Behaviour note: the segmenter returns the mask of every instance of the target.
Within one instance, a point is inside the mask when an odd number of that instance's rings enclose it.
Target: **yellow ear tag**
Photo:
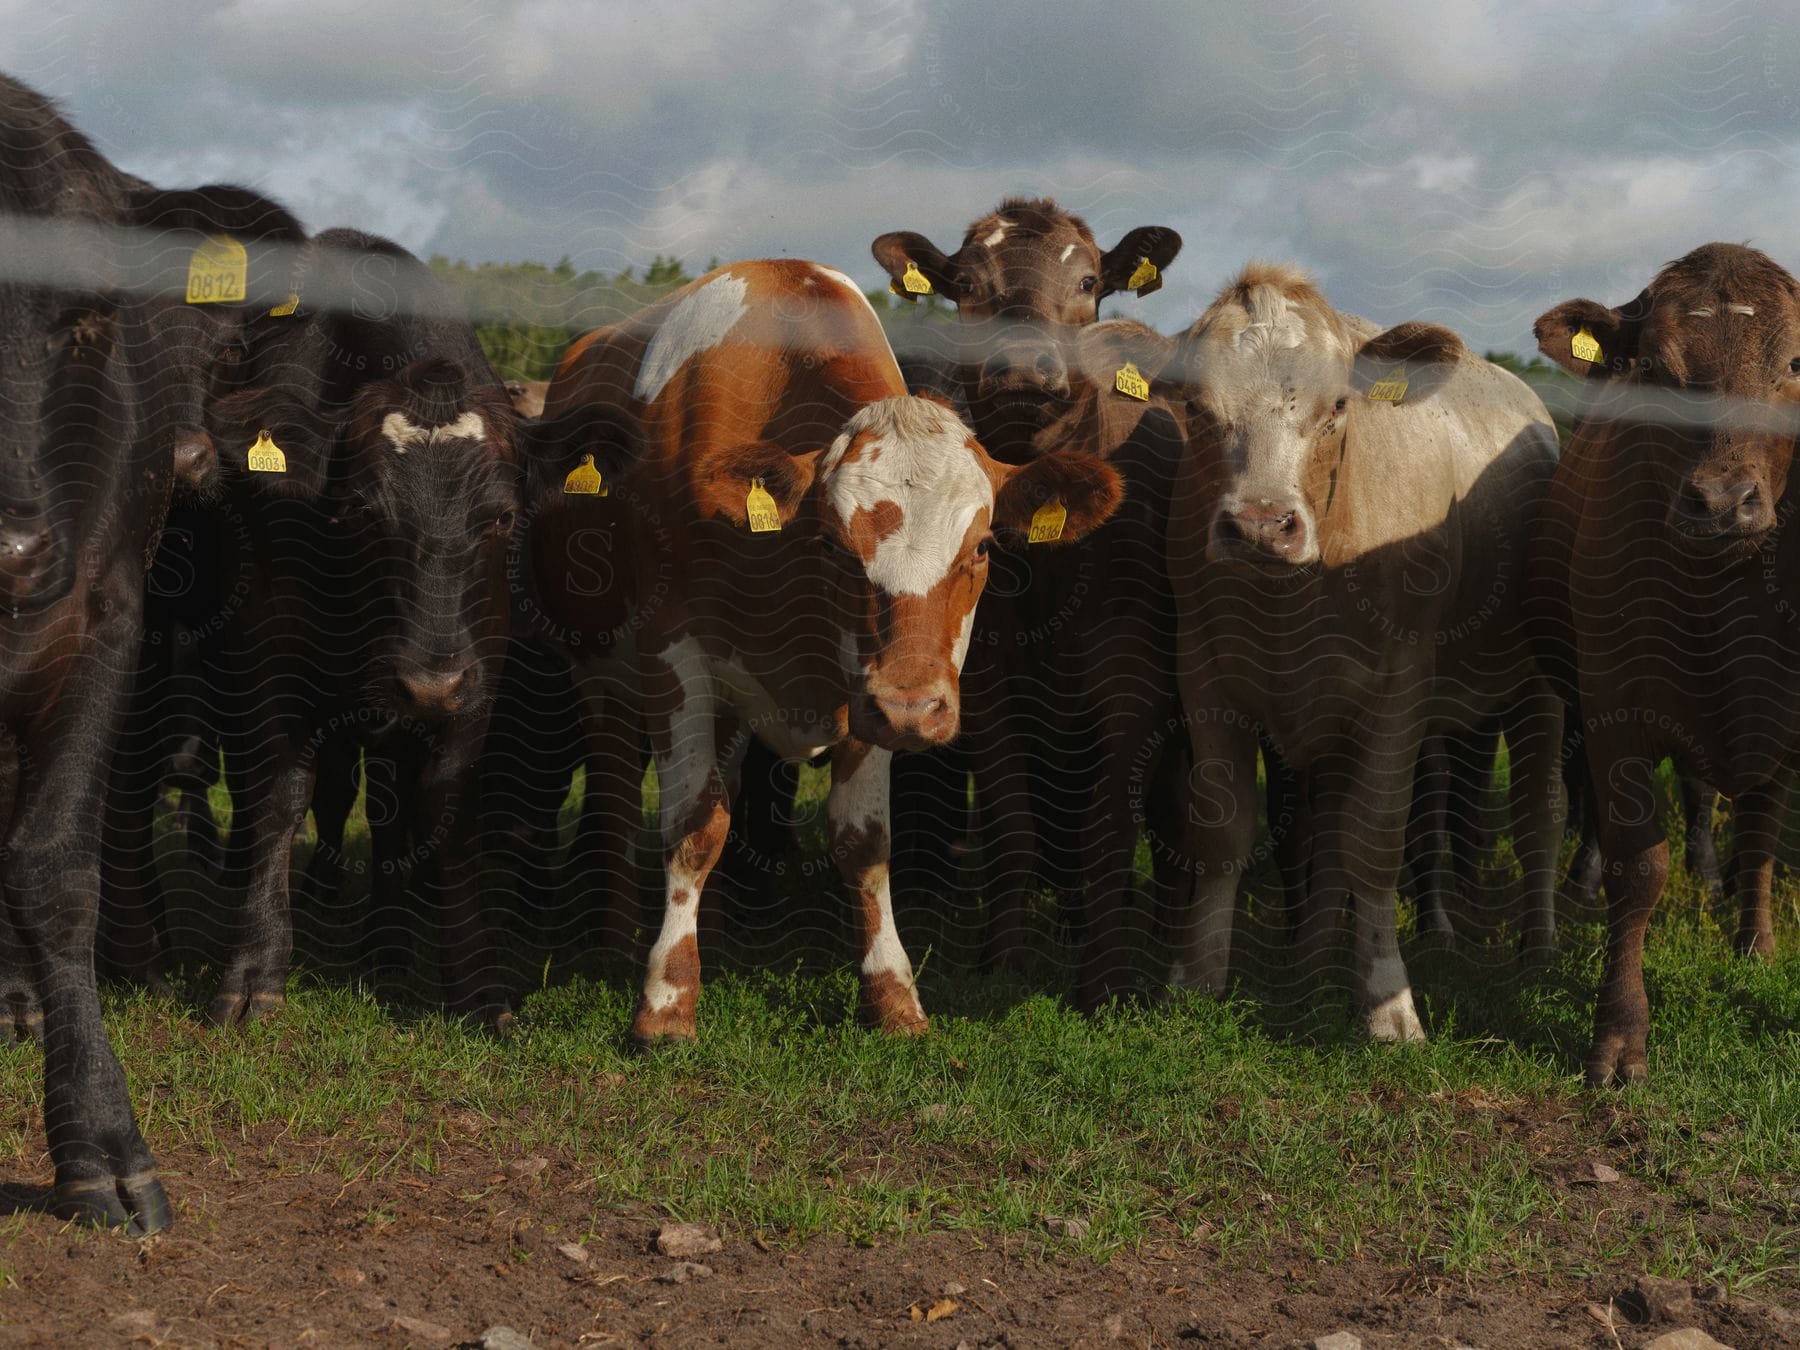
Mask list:
[[[1126,288],[1135,291],[1140,298],[1161,288],[1162,283],[1158,269],[1146,255],[1141,258],[1138,266],[1129,279]]]
[[[247,466],[252,473],[285,473],[287,469],[285,455],[273,442],[267,427],[259,430],[258,437],[249,449],[247,457]]]
[[[267,312],[269,317],[283,317],[292,316],[297,310],[299,299],[297,293],[291,291],[285,300]]]
[[[607,496],[608,492],[603,484],[602,475],[596,466],[593,454],[584,454],[579,465],[566,476],[562,489],[564,494]]]
[[[1602,349],[1598,341],[1591,332],[1588,326],[1582,325],[1571,339],[1571,353],[1577,359],[1596,364],[1603,359]]]
[[[921,274],[916,263],[909,261],[901,279],[901,285],[907,293],[918,295],[934,293],[930,281]]]
[[[1062,536],[1067,515],[1066,508],[1058,501],[1053,501],[1038,508],[1032,518],[1028,539],[1028,544],[1034,544],[1058,541]]]
[[[918,297],[902,290],[898,282],[890,281],[889,292],[912,304],[917,304]]]
[[[746,508],[750,531],[756,533],[779,532],[781,528],[781,518],[775,501],[763,486],[763,478],[754,478],[746,499]]]
[[[1133,362],[1127,362],[1115,373],[1115,389],[1122,394],[1141,401],[1147,401],[1150,393],[1150,386]]]
[[[242,244],[228,235],[211,235],[191,254],[187,281],[186,302],[190,304],[238,302],[245,300],[247,284],[247,254]]]
[[[1386,401],[1397,404],[1401,402],[1409,384],[1403,366],[1371,386],[1367,396],[1370,401]]]

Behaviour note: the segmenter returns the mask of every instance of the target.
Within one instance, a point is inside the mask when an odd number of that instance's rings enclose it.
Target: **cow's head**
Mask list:
[[[1013,198],[970,226],[958,251],[947,257],[922,235],[908,231],[883,234],[871,246],[876,259],[901,287],[912,267],[940,294],[955,303],[976,354],[966,362],[965,388],[980,427],[1017,422],[1030,426],[1049,417],[1072,392],[1066,339],[1071,330],[1096,320],[1101,298],[1126,288],[1146,259],[1160,273],[1178,254],[1182,240],[1174,230],[1161,226],[1138,226],[1103,254],[1086,222],[1049,201]]]
[[[1213,447],[1218,476],[1217,502],[1206,543],[1207,557],[1279,568],[1320,561],[1321,530],[1352,428],[1358,419],[1391,415],[1378,384],[1404,374],[1403,402],[1412,405],[1432,397],[1466,350],[1455,334],[1433,324],[1407,323],[1365,338],[1344,322],[1304,276],[1292,268],[1252,263],[1181,338],[1164,378],[1180,381],[1188,390],[1190,436]]]
[[[270,311],[287,309],[292,272],[306,237],[297,220],[282,205],[233,184],[179,190],[141,189],[127,203],[132,223],[126,277],[128,296],[121,310],[123,335],[141,405],[140,431],[173,454],[176,487],[206,496],[219,482],[217,452],[204,425],[207,400],[230,385],[245,345],[247,326]]]
[[[890,749],[911,749],[943,744],[957,736],[960,719],[958,680],[972,631],[974,608],[986,582],[989,550],[995,532],[1028,532],[1040,507],[1064,512],[1059,543],[1074,542],[1098,526],[1117,508],[1123,489],[1117,470],[1092,456],[1060,452],[1019,468],[992,460],[949,406],[925,397],[894,397],[857,412],[829,449],[796,458],[770,442],[734,448],[695,466],[695,493],[704,515],[745,522],[745,485],[760,478],[786,520],[816,547],[842,629],[840,647],[852,735]]]
[[[516,417],[502,388],[479,381],[456,362],[432,358],[362,387],[341,417],[331,421],[267,388],[230,394],[214,403],[212,423],[227,475],[239,488],[308,500],[331,511],[357,612],[343,616],[346,628],[368,635],[366,690],[376,704],[419,720],[436,720],[478,712],[491,700],[509,618],[506,551],[520,511],[523,484],[516,439]],[[266,429],[286,460],[282,473],[256,469],[250,452]]]
[[[1657,476],[1670,529],[1690,547],[1705,551],[1754,549],[1778,524],[1777,505],[1786,493],[1800,420],[1800,288],[1791,275],[1758,250],[1715,242],[1667,265],[1636,299],[1614,310],[1585,299],[1566,301],[1544,314],[1533,328],[1541,351],[1564,368],[1599,384],[1584,415],[1633,423],[1632,456]]]

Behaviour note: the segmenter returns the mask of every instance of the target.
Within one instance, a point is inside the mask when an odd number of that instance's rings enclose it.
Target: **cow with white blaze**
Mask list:
[[[891,1032],[926,1026],[888,897],[888,769],[893,750],[945,744],[960,731],[959,679],[994,531],[1029,529],[1033,514],[1053,502],[1066,513],[1064,540],[1082,538],[1119,504],[1118,474],[1091,456],[1061,454],[1020,469],[994,462],[949,407],[907,395],[875,314],[848,277],[810,262],[765,260],[721,268],[641,316],[577,343],[553,382],[546,408],[547,451],[565,434],[559,472],[592,455],[610,494],[568,494],[534,531],[534,565],[545,609],[581,654],[596,646],[635,654],[636,692],[659,773],[666,905],[631,1035],[640,1042],[693,1037],[700,979],[697,917],[701,892],[725,841],[744,756],[752,737],[793,762],[829,752],[833,779],[827,809],[834,861],[857,899],[863,934],[860,970],[866,1019]],[[620,582],[602,595],[583,590],[577,568],[582,530],[609,516]],[[614,440],[566,431],[596,424],[617,431]]]
[[[1510,744],[1517,839],[1532,934],[1546,942],[1551,925],[1561,707],[1535,662],[1522,618],[1520,583],[1530,526],[1556,464],[1557,438],[1542,404],[1517,378],[1468,352],[1455,334],[1431,324],[1405,323],[1386,331],[1334,309],[1301,273],[1286,267],[1250,264],[1178,342],[1168,373],[1188,383],[1188,446],[1171,509],[1167,556],[1178,610],[1180,690],[1195,760],[1200,876],[1194,914],[1177,942],[1174,983],[1224,988],[1240,869],[1255,843],[1255,759],[1260,731],[1299,773],[1311,822],[1309,964],[1317,972],[1344,910],[1355,912],[1355,999],[1373,1037],[1422,1037],[1396,935],[1395,891],[1421,744],[1500,719]]]

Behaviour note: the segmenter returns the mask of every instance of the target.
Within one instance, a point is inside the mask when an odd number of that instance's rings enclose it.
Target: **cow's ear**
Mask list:
[[[1460,338],[1447,328],[1424,322],[1405,322],[1366,340],[1355,354],[1350,381],[1355,392],[1373,401],[1412,402],[1429,397],[1445,383],[1467,350]]]
[[[818,452],[796,456],[774,442],[760,441],[725,447],[693,459],[690,466],[690,487],[701,518],[721,520],[737,526],[767,532],[766,510],[772,504],[782,526],[792,521],[813,482]],[[758,490],[769,498],[766,503],[752,495]]]
[[[552,417],[520,422],[516,426],[526,482],[525,499],[530,510],[535,513],[610,495],[614,485],[634,467],[641,455],[642,437],[636,421],[599,406],[575,406]]]
[[[1038,542],[1050,544],[1071,543],[1087,535],[1111,517],[1123,500],[1124,486],[1120,473],[1103,459],[1085,453],[1067,451],[1050,454],[1018,467],[990,462],[990,474],[995,480],[995,505],[992,524],[996,532],[1026,536],[1054,534]],[[1059,507],[1064,515],[1058,524],[1054,515]]]
[[[1126,364],[1130,363],[1147,386],[1178,385],[1177,341],[1133,320],[1113,319],[1084,326],[1077,336],[1077,348],[1083,375],[1105,389],[1117,388],[1117,381]]]
[[[880,235],[871,246],[872,254],[900,290],[906,292],[906,277],[909,267],[915,267],[930,285],[933,291],[954,303],[960,303],[968,292],[962,270],[955,257],[948,257],[922,235],[909,231],[897,231]]]
[[[207,410],[207,426],[223,477],[230,481],[240,481],[272,494],[316,502],[324,497],[332,450],[338,434],[337,424],[319,413],[309,404],[292,398],[279,391],[259,386],[237,391],[214,400]]]
[[[1179,253],[1182,243],[1181,236],[1173,229],[1162,226],[1140,226],[1129,231],[1119,243],[1102,256],[1099,294],[1101,298],[1116,292],[1131,289],[1131,280],[1146,259],[1156,270],[1159,277]]]
[[[1559,304],[1538,318],[1533,330],[1540,351],[1563,369],[1584,378],[1591,374],[1606,376],[1615,357],[1620,354],[1623,318],[1620,312],[1588,299],[1574,299]]]

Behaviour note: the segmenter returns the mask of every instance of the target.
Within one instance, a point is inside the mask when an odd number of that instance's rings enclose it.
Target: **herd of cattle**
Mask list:
[[[871,304],[843,272],[795,259],[730,264],[571,346],[531,414],[517,409],[439,281],[404,249],[349,228],[309,235],[280,204],[233,186],[165,191],[114,168],[39,95],[0,79],[4,277],[0,279],[0,579],[6,843],[0,858],[0,1017],[43,1044],[56,1212],[148,1232],[171,1218],[100,1018],[95,970],[155,983],[166,958],[150,820],[169,786],[200,795],[225,766],[239,914],[211,1019],[229,1025],[281,1004],[291,952],[290,853],[310,809],[321,841],[305,885],[330,890],[359,776],[405,808],[372,824],[376,964],[407,960],[382,918],[433,898],[447,1002],[502,1027],[511,1015],[480,902],[481,804],[506,749],[505,795],[551,822],[580,763],[604,879],[628,891],[647,744],[659,779],[666,897],[631,1035],[640,1042],[695,1035],[700,897],[739,813],[769,810],[757,756],[830,761],[829,854],[859,903],[864,1013],[896,1033],[926,1027],[891,898],[964,830],[971,777],[985,855],[989,961],[1016,961],[1044,857],[1070,843],[1085,919],[1078,997],[1089,1006],[1119,991],[1135,849],[1150,831],[1175,986],[1225,989],[1240,879],[1257,843],[1259,755],[1305,970],[1323,972],[1349,919],[1355,1001],[1374,1037],[1421,1037],[1396,933],[1396,876],[1413,864],[1423,925],[1441,926],[1449,869],[1483,846],[1450,807],[1507,747],[1525,944],[1548,946],[1566,777],[1605,869],[1611,927],[1588,1076],[1596,1084],[1645,1074],[1644,932],[1669,864],[1654,767],[1669,755],[1689,781],[1733,798],[1742,949],[1770,952],[1772,861],[1800,719],[1790,464],[1800,423],[1800,285],[1759,251],[1710,244],[1667,266],[1628,304],[1560,303],[1535,328],[1542,352],[1586,382],[1572,441],[1563,448],[1538,397],[1434,323],[1378,327],[1338,311],[1295,269],[1251,263],[1178,338],[1097,314],[1108,294],[1153,289],[1181,246],[1173,230],[1144,226],[1102,252],[1085,223],[1047,201],[1007,200],[947,255],[918,233],[884,233],[872,248],[900,295],[937,294],[957,307],[932,351],[897,361]],[[994,563],[1012,580],[981,598]],[[1577,732],[1588,773],[1568,772]]]

